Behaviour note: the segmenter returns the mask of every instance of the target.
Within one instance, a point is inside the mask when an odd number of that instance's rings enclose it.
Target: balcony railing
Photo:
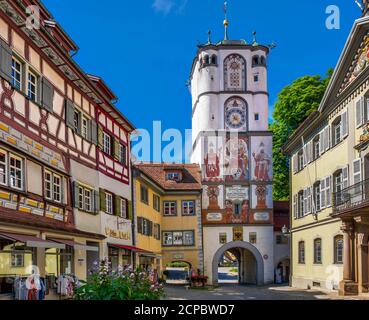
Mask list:
[[[361,182],[340,191],[333,194],[333,210],[336,215],[342,212],[353,210],[357,208],[361,208],[367,204],[369,205],[369,179]]]

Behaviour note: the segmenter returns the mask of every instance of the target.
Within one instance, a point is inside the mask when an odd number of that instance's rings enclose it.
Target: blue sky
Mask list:
[[[223,0],[142,0],[136,1],[118,0],[65,0],[61,1],[43,0],[45,4],[54,15],[56,19],[81,48],[75,59],[86,72],[101,76],[119,97],[118,108],[139,128],[151,129],[153,120],[162,120],[162,129],[177,128],[182,131],[191,128],[191,97],[185,85],[196,50],[196,45],[207,41],[207,30],[212,29],[214,42],[223,39]],[[281,1],[269,0],[264,1],[228,0],[230,26],[229,33],[231,39],[245,39],[251,42],[253,30],[257,31],[257,39],[259,43],[268,44],[275,41],[278,47],[271,52],[269,59],[269,68],[270,114],[279,91],[298,77],[306,75],[325,74],[329,67],[334,67],[354,21],[361,13],[353,0],[285,0]],[[325,25],[327,16],[326,9],[330,4],[340,7],[340,30],[328,30]]]

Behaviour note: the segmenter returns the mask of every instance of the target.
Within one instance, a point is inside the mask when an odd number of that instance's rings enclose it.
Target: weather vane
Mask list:
[[[224,40],[228,40],[228,30],[229,22],[227,18],[228,4],[226,0],[224,3],[224,10],[225,18],[223,23],[225,30],[225,35]]]

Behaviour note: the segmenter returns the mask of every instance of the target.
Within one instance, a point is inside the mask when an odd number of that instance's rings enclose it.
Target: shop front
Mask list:
[[[148,271],[155,271],[158,273],[157,274],[161,275],[162,267],[162,259],[161,255],[145,251],[144,252],[143,250],[138,252],[138,267],[143,270]]]

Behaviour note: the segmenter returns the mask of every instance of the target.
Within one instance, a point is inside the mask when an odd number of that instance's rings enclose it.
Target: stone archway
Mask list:
[[[218,249],[213,258],[212,265],[212,270],[213,284],[218,286],[218,265],[220,260],[224,253],[232,249],[237,249],[235,248],[243,249],[247,251],[252,254],[256,261],[256,281],[257,285],[264,285],[264,262],[263,258],[257,248],[251,244],[247,242],[239,241],[234,241],[236,242],[231,242],[224,245]]]

